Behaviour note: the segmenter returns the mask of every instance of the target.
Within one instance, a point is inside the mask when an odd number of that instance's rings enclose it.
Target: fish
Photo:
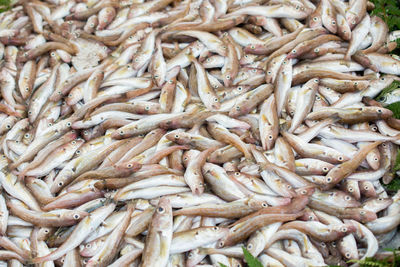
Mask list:
[[[40,265],[59,266],[241,266],[245,261],[244,247],[265,266],[309,266],[344,265],[350,260],[388,256],[378,248],[397,245],[400,220],[399,193],[384,186],[395,179],[396,154],[400,143],[400,122],[391,108],[399,99],[396,84],[400,75],[400,60],[393,52],[399,32],[390,30],[369,1],[209,0],[134,0],[48,1],[17,1],[0,15],[0,261],[11,266]]]

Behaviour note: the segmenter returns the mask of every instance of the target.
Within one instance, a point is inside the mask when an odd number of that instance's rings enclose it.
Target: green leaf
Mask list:
[[[380,94],[376,97],[375,96],[375,100],[379,101],[383,101],[382,100],[386,94],[388,94],[393,91],[399,88],[400,88],[400,83],[399,81],[395,81],[387,87],[382,90]]]
[[[10,9],[11,9],[11,0],[0,0],[0,13],[1,13]]]
[[[400,179],[396,172],[400,170],[400,148],[397,152],[397,154],[394,166],[392,170],[392,173],[393,171],[395,177],[393,179],[389,184],[383,186],[388,190],[393,191],[395,191],[400,190]]]
[[[243,253],[244,253],[244,257],[249,267],[263,267],[263,266],[260,261],[253,256],[245,247],[242,247]]]
[[[387,106],[385,107],[393,112],[393,117],[397,118],[395,119],[400,119],[400,102],[396,102],[391,104]]]
[[[390,183],[384,186],[387,190],[393,191],[397,191],[400,190],[400,179],[397,175]]]
[[[220,266],[221,267],[227,267],[227,266],[219,262],[218,262]]]

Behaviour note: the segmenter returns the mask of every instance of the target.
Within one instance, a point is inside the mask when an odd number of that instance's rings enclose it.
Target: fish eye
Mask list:
[[[76,143],[75,139],[74,141],[71,142],[71,144],[75,145]]]
[[[314,216],[311,215],[307,218],[311,221],[314,220]]]
[[[72,125],[71,122],[68,122],[66,125],[69,127]]]
[[[28,111],[28,114],[31,115],[33,113],[30,111]]]
[[[272,140],[273,138],[272,134],[271,136],[270,134],[268,137],[269,140]]]
[[[321,241],[320,246],[324,248],[326,247],[326,244],[323,242],[322,243]]]
[[[219,227],[215,226],[211,229],[213,229],[215,231],[219,230]]]
[[[251,49],[255,49],[255,46],[253,45],[250,46]]]
[[[230,80],[229,79],[231,78],[230,75],[226,75],[226,79]]]
[[[29,138],[30,136],[30,134],[28,133],[24,135],[25,138]]]
[[[377,111],[378,113],[382,113],[383,112],[382,109],[378,109]]]
[[[120,135],[124,135],[124,131],[120,131],[119,133]]]
[[[297,52],[296,49],[293,49],[291,53],[293,53],[293,54]]]
[[[53,51],[50,55],[53,57],[55,57],[55,53]]]
[[[268,71],[267,74],[270,75],[273,73],[270,71]]]
[[[326,182],[331,183],[332,182],[332,178],[330,177],[326,177]]]
[[[369,186],[367,185],[365,185],[364,188],[365,190],[369,190]]]
[[[207,58],[206,61],[209,62],[212,60],[209,58]]]
[[[351,199],[351,197],[349,196],[345,196],[345,200],[348,201],[352,200]]]
[[[87,245],[86,243],[86,248],[91,248],[91,244],[89,242]]]
[[[222,241],[221,240],[218,244],[219,247],[223,247],[224,246],[224,242]]]
[[[267,203],[262,203],[262,207],[268,207]]]
[[[382,76],[381,81],[384,81],[386,79],[383,77]]]
[[[214,102],[218,102],[218,98],[214,98]]]
[[[332,25],[336,25],[336,22],[334,21],[332,21]]]
[[[286,189],[290,189],[288,190],[292,189],[292,186],[290,185],[285,186],[288,188]]]
[[[364,211],[360,211],[361,216],[362,215],[365,215],[367,213]]]
[[[301,193],[302,194],[304,195],[307,194],[307,190],[302,190]]]
[[[342,227],[341,230],[343,232],[347,232],[347,227]]]
[[[27,87],[26,86],[25,91],[29,91],[29,87]]]
[[[339,161],[343,161],[343,157],[341,156],[339,156],[338,159]]]
[[[317,49],[316,47],[314,50],[315,53],[318,53],[319,51],[318,47]]]
[[[159,78],[159,75],[155,74],[157,75],[154,75],[154,78]]]
[[[134,166],[131,164],[132,163],[128,164],[127,165],[128,168],[132,168]]]
[[[248,250],[252,249],[253,245],[251,243],[247,245],[247,248]]]
[[[158,207],[157,212],[161,214],[165,212],[165,209],[162,207]]]
[[[326,171],[327,173],[328,169],[327,167],[323,167],[322,169],[325,173]]]
[[[353,187],[349,187],[348,190],[349,192],[353,192],[354,191]]]
[[[241,86],[237,88],[238,91],[242,91],[242,87]]]
[[[75,214],[74,213],[73,218],[77,220],[78,218],[79,220],[80,216],[79,214]]]
[[[50,128],[53,124],[52,123],[48,123],[48,125]]]
[[[318,18],[316,17],[313,18],[314,21],[318,21]]]
[[[236,106],[237,107],[235,108],[238,112],[240,110],[240,106]]]
[[[82,151],[78,150],[77,149],[76,154],[80,154],[80,152]]]
[[[63,182],[59,182],[58,185],[60,187],[64,186],[63,185]]]
[[[351,254],[350,256],[350,253],[346,252],[348,253],[345,253],[345,257],[348,258],[350,258]]]

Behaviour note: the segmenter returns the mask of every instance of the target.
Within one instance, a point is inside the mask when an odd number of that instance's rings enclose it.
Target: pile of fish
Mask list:
[[[392,112],[373,99],[400,76],[400,60],[389,53],[395,48],[400,32],[390,32],[382,19],[368,14],[375,6],[366,0],[266,0],[43,0],[13,1],[12,9],[0,14],[0,157],[0,266],[155,266],[244,266],[243,246],[265,266],[324,266],[331,264],[346,266],[348,261],[392,255],[383,248],[398,248],[400,244],[400,192],[387,191],[383,185],[391,182],[400,138],[400,120],[395,119]]]

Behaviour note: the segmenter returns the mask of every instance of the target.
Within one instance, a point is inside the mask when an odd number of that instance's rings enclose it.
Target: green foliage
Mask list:
[[[0,13],[8,10],[11,8],[11,0],[0,0]]]
[[[263,267],[263,266],[260,261],[253,256],[245,247],[242,247],[243,253],[244,253],[244,257],[249,267]]]
[[[395,90],[400,88],[400,81],[395,81],[387,87],[382,90],[380,94],[376,97],[374,98],[378,101],[383,101],[385,96]]]
[[[227,266],[219,262],[220,267],[227,267]]]
[[[398,263],[400,263],[400,252],[392,249],[386,249],[387,251],[391,251],[393,252],[393,256],[378,260],[379,259],[371,258],[367,258],[363,260],[352,260],[348,262],[352,263],[358,263],[360,267],[394,267],[398,266]]]
[[[388,190],[392,191],[396,191],[400,190],[400,180],[398,176],[396,176],[389,184],[385,185],[385,188]]]
[[[375,8],[371,13],[372,15],[376,15],[382,18],[387,24],[390,30],[391,31],[400,29],[400,8],[399,1],[397,0],[373,0],[371,1],[375,4]]]
[[[371,12],[372,15],[376,15],[380,17],[385,21],[388,26],[390,31],[400,30],[400,1],[398,0],[371,0],[374,4],[375,5],[375,9]],[[400,54],[400,39],[396,39],[397,45],[397,49],[395,49],[395,50],[391,52],[395,54]]]
[[[400,102],[396,102],[391,104],[387,106],[385,107],[393,112],[393,117],[397,118],[395,119],[400,119]]]

